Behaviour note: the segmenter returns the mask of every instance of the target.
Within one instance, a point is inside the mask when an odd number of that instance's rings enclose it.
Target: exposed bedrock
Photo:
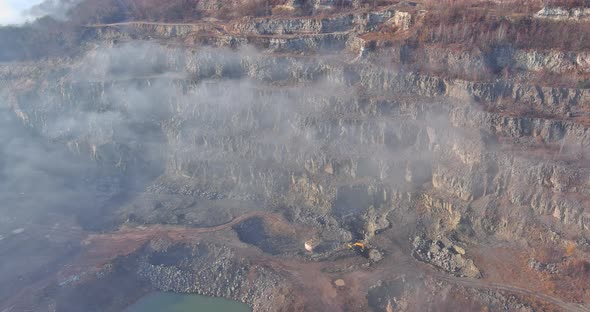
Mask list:
[[[160,290],[184,293],[197,293],[205,295],[229,298],[247,303],[253,307],[255,311],[277,311],[278,307],[288,307],[289,296],[285,296],[289,286],[282,277],[271,269],[246,263],[237,258],[233,251],[228,247],[205,243],[201,243],[194,245],[172,244],[164,242],[152,242],[138,256],[137,275],[155,288]]]
[[[0,49],[0,192],[0,251],[26,253],[48,241],[31,265],[10,258],[0,275],[9,281],[0,291],[0,311],[20,309],[7,299],[17,295],[30,311],[119,310],[147,292],[155,290],[224,297],[248,303],[256,311],[546,311],[554,306],[581,312],[589,302],[590,182],[590,92],[589,11],[570,1],[354,1],[154,0],[73,1],[69,21],[46,19],[19,27],[0,27],[0,40],[10,43]]]
[[[332,60],[285,57],[267,58],[254,51],[239,53],[209,49],[196,53],[187,53],[181,49],[157,48],[135,60],[136,64],[123,72],[116,70],[124,54],[137,51],[138,47],[123,45],[117,54],[110,49],[99,51],[72,69],[74,79],[61,79],[36,89],[15,93],[11,108],[21,120],[47,138],[64,144],[71,152],[119,171],[136,166],[163,167],[166,174],[151,187],[151,191],[200,196],[211,199],[261,200],[302,195],[307,206],[319,214],[331,213],[341,219],[352,212],[342,206],[337,194],[345,187],[373,189],[383,184],[388,194],[414,186],[425,186],[468,203],[484,196],[504,198],[516,207],[529,207],[539,216],[552,216],[564,224],[573,224],[584,230],[588,227],[588,214],[581,199],[588,196],[586,170],[560,159],[560,153],[582,155],[587,151],[587,127],[573,121],[507,115],[497,111],[480,108],[474,98],[495,103],[506,94],[516,101],[525,101],[527,92],[518,85],[473,83],[414,74],[380,70],[365,64],[349,65]],[[571,110],[586,101],[585,90],[532,88],[531,103],[544,103],[538,97],[552,101],[538,110]],[[503,150],[500,138],[523,142],[560,145],[551,157],[531,160],[514,150]],[[363,213],[370,207],[384,207],[381,212],[384,216],[397,204],[389,195],[384,195],[386,205],[369,201],[349,205],[351,209]],[[92,68],[91,81],[76,79],[76,73],[98,60],[102,66]],[[267,81],[303,84],[272,89],[265,86]],[[349,87],[364,86],[366,94],[351,93]],[[312,190],[308,182],[301,184],[302,178],[314,182]],[[323,88],[309,88],[318,82]],[[378,98],[376,91],[387,96]],[[146,60],[151,66],[141,66]]]

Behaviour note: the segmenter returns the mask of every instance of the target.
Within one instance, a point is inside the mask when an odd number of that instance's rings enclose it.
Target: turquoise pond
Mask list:
[[[251,310],[249,306],[240,302],[220,298],[189,294],[181,294],[162,292],[153,292],[141,298],[131,306],[127,308],[124,312],[250,312]]]

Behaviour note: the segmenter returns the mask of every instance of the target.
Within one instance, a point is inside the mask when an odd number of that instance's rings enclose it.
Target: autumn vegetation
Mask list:
[[[590,49],[590,23],[559,22],[534,18],[533,14],[545,6],[581,7],[590,6],[590,0],[514,0],[494,1],[472,0],[422,0],[420,8],[426,8],[426,15],[420,18],[416,27],[402,36],[397,36],[398,28],[380,29],[373,38],[395,41],[393,45],[402,47],[411,56],[401,61],[402,65],[409,70],[419,71],[474,80],[487,80],[512,77],[518,69],[509,66],[496,64],[493,57],[485,58],[489,61],[483,70],[474,71],[454,72],[448,68],[425,63],[421,51],[426,47],[442,47],[491,56],[503,49],[553,49],[565,51],[580,51]],[[225,20],[247,16],[258,17],[262,16],[293,17],[312,13],[305,9],[305,3],[313,0],[301,0],[302,7],[294,6],[285,0],[139,0],[84,0],[69,12],[69,21],[57,21],[45,18],[23,27],[0,27],[0,41],[10,48],[0,50],[0,61],[37,59],[48,56],[70,55],[78,51],[80,44],[90,34],[84,25],[134,21],[176,22],[193,22],[209,17]],[[553,73],[535,73],[538,81],[553,81],[554,85],[585,88],[590,87],[590,77],[573,75],[557,76]],[[355,3],[362,9],[389,5],[400,2],[393,0],[362,0]],[[353,1],[333,1],[331,14],[351,10]],[[390,37],[387,33],[396,33]]]

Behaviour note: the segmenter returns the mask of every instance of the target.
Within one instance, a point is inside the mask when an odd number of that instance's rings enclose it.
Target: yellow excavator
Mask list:
[[[357,241],[359,242],[349,243],[348,242],[347,247],[351,249],[356,249],[362,251],[360,252],[364,252],[366,247],[366,246],[363,242]]]

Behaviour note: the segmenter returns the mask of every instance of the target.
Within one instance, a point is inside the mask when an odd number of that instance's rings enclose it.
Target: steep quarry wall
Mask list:
[[[359,251],[369,262],[338,269],[348,274],[386,260],[403,253],[436,269],[431,275],[447,283],[451,277],[490,278],[485,248],[553,246],[582,246],[590,232],[590,131],[587,117],[590,93],[583,80],[590,72],[590,52],[515,48],[507,44],[482,49],[430,44],[425,37],[413,38],[429,16],[420,6],[406,3],[372,10],[367,7],[318,15],[245,17],[226,21],[212,19],[193,23],[165,23],[137,21],[84,26],[82,52],[71,58],[0,64],[0,108],[32,136],[61,151],[67,160],[56,161],[56,168],[67,167],[73,158],[80,174],[78,182],[88,189],[120,193],[96,213],[85,217],[85,228],[107,230],[123,225],[122,231],[152,223],[193,227],[229,225],[238,233],[240,227],[230,223],[246,214],[279,214],[294,226],[306,227],[306,235],[320,242],[314,254],[289,250],[301,237],[289,237],[284,227],[264,225],[283,235],[253,241],[214,237],[206,244],[147,245],[131,253],[138,268],[132,274],[155,289],[222,296],[250,303],[257,311],[282,311],[297,299],[287,295],[293,286],[293,268],[271,257],[289,257],[313,263],[355,256],[345,243],[361,240],[370,246]],[[389,293],[361,297],[388,311],[404,303],[391,294],[413,286],[398,287],[390,280],[374,286],[372,291]],[[582,21],[585,14],[546,8],[536,17]],[[543,74],[562,78],[574,72],[578,85],[537,80]],[[265,255],[256,265],[243,259],[259,257],[247,249],[253,248]],[[335,286],[336,294],[367,285]],[[570,250],[562,259],[580,254]],[[326,304],[333,293],[322,294]],[[379,275],[377,270],[362,277]],[[273,243],[269,248],[258,241]]]
[[[326,58],[288,57],[268,58],[256,52],[235,52],[208,50],[192,53],[185,50],[150,46],[149,52],[127,72],[114,72],[122,59],[110,49],[101,50],[85,59],[72,72],[83,71],[93,61],[104,66],[89,66],[93,77],[91,81],[65,79],[17,96],[13,108],[21,120],[49,138],[63,142],[74,152],[117,168],[125,168],[130,160],[166,163],[166,175],[184,176],[195,194],[210,193],[217,197],[254,198],[282,197],[294,190],[293,176],[321,179],[319,196],[342,183],[358,184],[389,183],[392,192],[406,184],[431,183],[433,188],[467,202],[486,196],[506,197],[514,206],[530,206],[538,216],[552,216],[564,224],[587,228],[587,213],[579,198],[584,194],[584,177],[564,185],[551,176],[557,170],[569,170],[570,165],[554,159],[537,160],[519,165],[523,156],[499,151],[496,137],[560,144],[579,154],[587,153],[588,129],[584,126],[571,121],[505,115],[493,108],[505,98],[537,105],[529,108],[540,115],[559,115],[574,111],[588,101],[586,90],[533,87],[503,83],[477,83],[382,70],[365,63],[349,64]],[[302,86],[270,89],[265,84],[269,82],[298,83]],[[311,202],[323,202],[338,210],[337,196]],[[361,84],[368,96],[351,93],[346,89]],[[162,144],[168,148],[165,154],[149,159],[155,153],[151,150]],[[381,205],[366,203],[353,208],[352,214],[361,213],[371,205]],[[488,111],[476,108],[476,101],[491,103]],[[378,100],[370,94],[390,95],[392,100]],[[121,53],[129,53],[138,47],[123,45]],[[131,145],[130,137],[139,136],[144,139]],[[407,94],[404,101],[395,100],[395,94]],[[522,183],[539,186],[521,190]],[[576,193],[577,200],[567,200],[570,193]],[[217,84],[207,83],[208,79],[222,79]],[[532,165],[538,166],[538,174],[533,174]],[[360,179],[368,179],[373,182],[354,182]],[[318,83],[324,86],[320,89],[311,86]],[[426,165],[431,169],[414,171]],[[152,65],[143,69],[145,60]],[[470,135],[475,130],[483,135]],[[549,189],[544,181],[552,181]]]

